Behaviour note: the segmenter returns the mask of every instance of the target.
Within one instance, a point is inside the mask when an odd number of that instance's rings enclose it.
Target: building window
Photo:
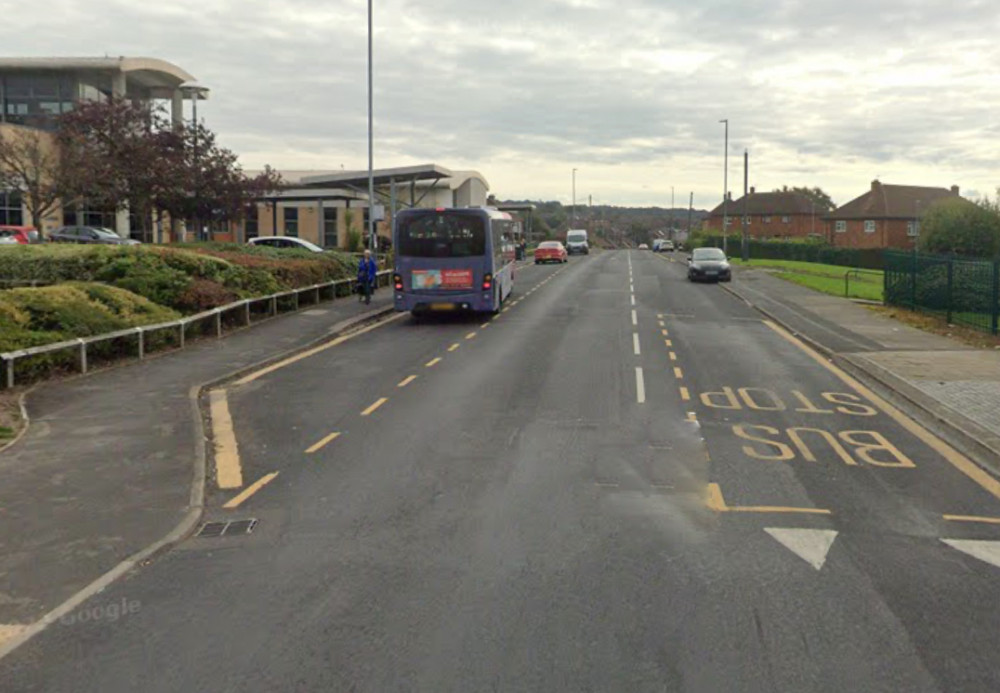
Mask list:
[[[259,209],[257,203],[251,203],[247,208],[244,230],[246,239],[257,237],[259,234]]]
[[[750,225],[752,221],[752,217],[749,215],[748,215],[745,217],[746,221],[746,225]]]
[[[283,215],[284,221],[284,236],[298,237],[298,207],[284,207]]]
[[[18,226],[23,225],[22,203],[21,194],[17,191],[0,191],[0,225],[13,225]]]
[[[840,233],[845,233],[847,230],[847,224],[845,220],[839,220],[835,222],[835,232]]]
[[[724,218],[724,222],[723,224],[724,228],[728,228],[730,225],[731,220],[728,216]]]
[[[788,216],[782,216],[782,220],[781,218],[782,223],[790,223],[790,217]]]
[[[919,221],[914,221],[912,220],[907,222],[907,235],[911,237],[915,237],[919,236],[920,226]]]
[[[322,242],[325,247],[337,247],[339,239],[337,225],[338,209],[333,207],[324,207],[323,212],[323,228],[324,230]]]
[[[768,224],[772,222],[772,217],[770,216],[766,216],[762,217],[762,223],[768,223]]]
[[[873,220],[865,220],[864,225],[864,233],[875,233],[876,229],[876,222]]]

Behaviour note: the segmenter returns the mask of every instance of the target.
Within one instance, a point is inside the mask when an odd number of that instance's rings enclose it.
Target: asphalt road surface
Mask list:
[[[258,520],[251,535],[193,538],[119,582],[0,661],[0,691],[19,691],[708,691],[1000,691],[1000,542],[1000,485],[719,286],[687,284],[682,263],[642,251],[617,251],[572,258],[568,265],[523,268],[508,306],[496,319],[451,317],[417,322],[408,316],[232,386],[227,395],[244,479],[270,479],[234,509],[222,508],[236,493],[211,490],[208,520]]]

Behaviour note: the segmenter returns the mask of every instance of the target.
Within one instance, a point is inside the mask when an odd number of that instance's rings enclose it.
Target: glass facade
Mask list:
[[[100,227],[112,229],[116,229],[116,212],[113,210],[92,209],[84,207],[85,208],[68,208],[63,210],[63,222],[65,226],[87,226]]]
[[[80,95],[80,83],[74,75],[55,72],[19,73],[0,75],[0,121],[47,129],[54,127],[54,116],[70,111]],[[93,91],[98,91],[96,84]]]
[[[323,212],[323,239],[322,244],[326,247],[331,247],[336,248],[338,244],[337,222],[338,212],[337,208],[328,207],[324,207]]]
[[[24,217],[22,207],[22,197],[20,193],[16,191],[8,191],[0,190],[0,225],[14,225],[19,226],[24,225]]]

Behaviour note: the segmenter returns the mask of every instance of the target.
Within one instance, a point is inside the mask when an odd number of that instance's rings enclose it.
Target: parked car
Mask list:
[[[709,281],[713,280],[727,282],[731,281],[731,268],[724,252],[720,248],[705,247],[695,249],[688,260],[688,281]]]
[[[675,252],[675,245],[673,241],[668,239],[664,239],[660,241],[658,246],[653,248],[659,252]]]
[[[640,243],[638,246],[639,251],[640,250],[649,250],[649,248],[648,244],[644,243]]]
[[[0,245],[25,245],[40,242],[40,235],[36,229],[32,226],[4,225],[0,225]]]
[[[88,226],[64,226],[49,234],[49,241],[59,243],[97,244],[116,245],[140,245],[139,241],[134,239],[121,237],[115,232],[107,228]]]
[[[306,240],[295,237],[287,236],[261,236],[250,239],[247,243],[250,245],[284,249],[292,249],[307,250],[319,253],[325,252],[324,249]]]
[[[535,264],[540,264],[544,262],[554,262],[563,263],[568,262],[568,254],[566,249],[560,241],[546,241],[539,244],[535,251],[534,258]]]

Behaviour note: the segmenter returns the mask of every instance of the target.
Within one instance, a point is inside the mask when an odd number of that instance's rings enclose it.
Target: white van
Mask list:
[[[566,244],[567,252],[571,255],[575,253],[589,254],[588,234],[586,230],[578,229],[570,229],[567,233],[567,239]]]

